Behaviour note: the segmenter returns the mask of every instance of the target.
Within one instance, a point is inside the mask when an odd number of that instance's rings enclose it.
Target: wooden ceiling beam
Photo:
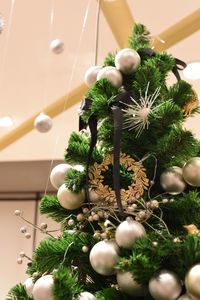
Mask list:
[[[131,32],[134,21],[129,8],[126,0],[104,1],[101,0],[101,8],[115,38],[121,48],[127,47],[128,38]],[[154,45],[155,49],[159,51],[165,50],[185,38],[199,29],[200,29],[200,9],[193,13],[183,19],[163,32],[159,34],[160,39],[164,40],[165,42],[163,45],[159,40],[155,40]],[[80,101],[87,90],[86,84],[81,84],[81,85],[66,95],[62,97],[45,108],[42,111],[52,117],[54,117],[76,104]],[[34,127],[34,123],[35,117],[40,113],[36,113],[30,118],[24,122],[7,134],[0,139],[0,150],[5,148],[31,131]]]
[[[182,40],[186,38],[200,29],[200,8],[189,15],[185,17],[164,31],[159,34],[158,35],[159,39],[155,39],[153,45],[157,51],[163,51],[167,49],[176,44]],[[160,42],[164,40],[164,43]]]

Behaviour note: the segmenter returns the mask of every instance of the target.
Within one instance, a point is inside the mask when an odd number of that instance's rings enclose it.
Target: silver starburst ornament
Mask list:
[[[143,97],[140,91],[140,97],[141,98],[136,101],[134,98],[130,97],[133,103],[129,105],[130,104],[125,105],[128,107],[125,109],[123,109],[125,119],[123,128],[126,129],[131,130],[135,129],[137,133],[136,136],[137,137],[141,134],[144,129],[148,129],[150,123],[149,120],[149,116],[162,104],[153,107],[153,104],[160,94],[160,87],[156,89],[154,93],[150,95],[148,95],[149,86],[149,82],[148,84],[144,95]]]

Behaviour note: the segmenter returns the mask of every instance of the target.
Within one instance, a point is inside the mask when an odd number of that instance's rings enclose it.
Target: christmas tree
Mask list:
[[[65,163],[58,165],[52,170],[50,178],[53,185],[58,189],[57,196],[45,195],[40,201],[40,212],[47,215],[62,225],[62,235],[55,238],[51,236],[43,240],[33,254],[32,262],[28,265],[27,273],[30,277],[25,283],[17,285],[10,290],[6,300],[71,300],[107,300],[144,299],[167,300],[185,299],[200,300],[200,229],[200,198],[199,193],[200,177],[200,142],[183,125],[186,118],[198,112],[198,101],[197,96],[191,85],[180,78],[179,70],[186,66],[184,62],[166,53],[157,53],[151,47],[151,37],[145,26],[136,23],[129,41],[129,48],[108,55],[102,66],[91,67],[85,74],[85,82],[90,87],[81,104],[80,111],[80,131],[71,134],[65,154]],[[174,73],[176,83],[169,87],[166,80],[169,73]],[[44,225],[43,231],[47,230]]]

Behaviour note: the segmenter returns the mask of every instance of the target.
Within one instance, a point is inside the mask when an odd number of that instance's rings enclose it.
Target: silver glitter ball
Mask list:
[[[184,179],[189,185],[197,187],[200,187],[200,157],[193,157],[184,165],[183,170],[183,177]]]
[[[130,272],[118,272],[117,275],[117,282],[121,290],[128,295],[137,297],[144,296],[147,292],[147,288],[140,285],[134,278],[133,274]]]
[[[115,267],[117,263],[118,259],[118,257],[119,249],[117,245],[114,241],[110,241],[104,240],[106,241],[101,241],[94,245],[90,253],[90,261],[91,265],[96,272],[102,275],[111,275],[115,273]]]
[[[89,68],[86,72],[84,77],[84,81],[87,86],[90,87],[96,82],[98,73],[102,68],[102,66],[93,66]]]
[[[166,270],[162,270],[151,278],[149,282],[149,291],[152,297],[156,300],[173,300],[177,299],[180,294],[182,289],[180,280],[179,279],[176,274],[170,271]]]
[[[53,39],[55,40],[52,40],[50,45],[51,49],[55,54],[59,54],[63,52],[64,50],[64,44],[61,40],[57,39]]]
[[[160,183],[163,189],[168,193],[172,195],[176,195],[181,193],[185,190],[186,186],[186,184],[183,178],[183,173],[182,168],[174,166],[167,169],[161,174],[160,179]]]
[[[120,247],[128,249],[132,249],[134,244],[137,239],[147,234],[146,233],[144,226],[140,223],[136,221],[135,221],[131,218],[127,218],[127,220],[122,222],[117,228],[116,230],[115,237],[117,243]]]
[[[185,282],[185,284],[187,292],[190,296],[195,298],[200,299],[200,264],[197,264],[190,269],[186,275]]]
[[[119,88],[122,86],[122,81],[123,81],[121,73],[114,67],[110,66],[102,68],[100,71],[99,71],[97,76],[97,80],[99,80],[103,78],[106,78],[114,87]]]
[[[50,117],[47,115],[43,113],[41,113],[35,118],[34,125],[34,126],[39,132],[44,133],[48,132],[52,127],[53,124],[52,121],[51,117]]]

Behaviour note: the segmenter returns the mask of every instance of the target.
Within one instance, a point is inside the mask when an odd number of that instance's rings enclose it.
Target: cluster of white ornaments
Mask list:
[[[93,66],[88,69],[85,74],[84,80],[86,85],[90,87],[97,81],[103,78],[106,78],[114,87],[119,88],[122,86],[123,78],[122,74],[130,74],[134,72],[138,67],[140,63],[141,60],[139,55],[134,49],[126,48],[121,50],[116,54],[115,59],[115,67],[111,66],[102,67],[100,66]]]
[[[195,187],[200,187],[200,157],[194,157],[189,160],[186,163],[182,168],[174,166],[167,169],[161,174],[160,178],[160,182],[163,189],[168,193],[172,195],[176,195],[182,193],[185,189],[187,185],[188,184]]]
[[[71,210],[77,209],[77,208],[81,207],[81,206],[85,200],[85,191],[83,190],[77,193],[73,192],[66,187],[64,182],[66,177],[69,170],[74,169],[80,172],[84,172],[84,167],[81,165],[75,165],[73,166],[65,163],[55,166],[52,170],[50,176],[50,181],[54,188],[58,190],[57,195],[60,205],[66,209]]]

